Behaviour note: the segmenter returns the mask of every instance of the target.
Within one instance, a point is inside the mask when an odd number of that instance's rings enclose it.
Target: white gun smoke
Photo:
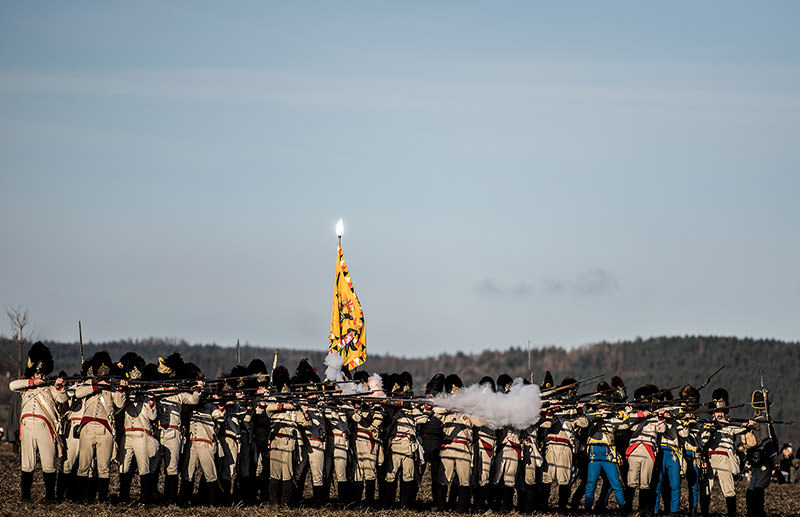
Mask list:
[[[523,378],[515,378],[513,382],[510,391],[506,393],[495,393],[485,385],[475,384],[462,389],[454,394],[440,394],[432,399],[433,405],[458,411],[479,418],[483,424],[491,429],[498,429],[508,425],[518,429],[524,429],[537,423],[540,419],[541,403],[541,396],[539,386],[534,384],[524,384]]]
[[[383,390],[382,379],[379,374],[375,373],[369,377],[368,382],[369,389],[372,393],[367,396],[374,397],[380,397],[385,398],[386,396]]]
[[[338,383],[338,385],[342,392],[342,394],[349,395],[367,392],[372,388],[366,388],[363,384],[356,382],[345,382],[347,381],[342,370],[343,363],[343,359],[340,354],[333,352],[329,352],[324,361],[326,367],[325,376],[326,380]],[[380,383],[380,376],[378,378]]]

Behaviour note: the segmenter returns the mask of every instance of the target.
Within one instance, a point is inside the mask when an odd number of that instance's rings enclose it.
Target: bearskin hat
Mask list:
[[[118,366],[125,377],[131,379],[141,379],[143,375],[145,366],[146,364],[144,359],[134,352],[128,352],[121,357]]]
[[[457,374],[453,373],[445,377],[445,391],[448,393],[453,393],[463,388],[463,382]]]
[[[88,377],[94,377],[94,372],[91,358],[86,358],[88,359],[84,359],[81,365],[81,376]]]
[[[577,393],[577,380],[571,377],[565,377],[559,385],[559,388],[563,388],[569,386],[569,388],[560,390],[560,393],[564,396]]]
[[[550,389],[554,387],[554,380],[552,375],[550,371],[548,369],[545,373],[543,382],[540,386],[540,389],[543,390]]]
[[[634,400],[642,400],[647,399],[658,393],[659,389],[655,385],[651,384],[648,384],[641,386],[634,391]]]
[[[712,402],[709,403],[709,409],[720,408],[725,407],[729,405],[729,395],[726,389],[722,388],[718,388],[713,391],[712,396]],[[727,413],[727,409],[723,411]]]
[[[160,376],[157,365],[153,363],[149,363],[145,365],[142,377],[142,380],[158,380]]]
[[[246,387],[246,379],[240,378],[248,375],[247,367],[240,365],[238,365],[233,367],[230,373],[224,376],[225,379],[223,383],[224,389],[229,391],[242,389]]]
[[[478,385],[484,387],[488,386],[491,390],[492,392],[496,392],[496,387],[495,382],[493,378],[489,376],[485,376],[479,381]]]
[[[369,373],[364,370],[360,370],[355,372],[353,376],[353,380],[360,382],[362,384],[367,385],[368,383],[369,377]]]
[[[104,350],[95,353],[92,358],[93,377],[106,377],[111,375],[115,366],[108,352]]]
[[[62,379],[68,376],[68,375],[65,370],[60,370],[56,376],[56,378],[62,378]]]
[[[402,388],[404,393],[413,393],[413,379],[411,375],[408,371],[404,371],[400,373],[400,377]]]
[[[381,380],[381,384],[385,393],[389,393],[393,385],[392,381],[389,373],[383,372],[385,373],[378,374]]]
[[[623,401],[627,400],[627,390],[625,384],[623,380],[619,375],[614,375],[611,380],[611,387],[616,389],[613,394],[613,398],[619,401]]]
[[[508,373],[503,373],[498,376],[496,384],[496,391],[504,393],[509,391],[513,382],[512,378]]]
[[[426,394],[437,395],[441,393],[444,389],[445,376],[441,373],[437,373],[432,377],[426,385]]]
[[[265,374],[269,372],[268,371],[267,367],[263,360],[257,358],[253,358],[250,362],[246,368],[248,376],[249,375]]]
[[[312,383],[320,383],[321,380],[314,367],[311,366],[307,358],[303,358],[298,364],[295,377],[299,380],[299,383],[307,384]]]
[[[204,379],[204,375],[200,368],[193,363],[189,362],[183,364],[177,374],[179,378],[188,379],[200,380]]]
[[[289,373],[287,368],[283,365],[279,365],[274,369],[272,377],[272,384],[275,389],[279,391],[289,390],[289,386],[291,381]]]
[[[27,362],[25,372],[25,377],[32,377],[35,373],[39,373],[43,376],[50,374],[54,368],[54,363],[50,349],[40,341],[36,341],[31,347],[28,353]]]
[[[700,394],[699,390],[688,384],[681,389],[680,393],[680,397],[688,409],[693,410],[699,407]]]
[[[393,373],[388,376],[388,383],[384,384],[384,391],[388,393],[395,394],[401,394],[403,391],[403,387],[402,380],[399,374]]]
[[[247,366],[245,375],[253,376],[254,378],[247,381],[248,386],[255,387],[259,385],[265,385],[269,383],[270,379],[267,367],[263,360],[254,357]]]
[[[182,369],[184,362],[180,354],[178,353],[173,353],[165,358],[161,357],[158,358],[158,372],[162,375],[168,378],[174,378],[178,376],[178,372]]]
[[[597,383],[595,390],[595,397],[599,399],[610,399],[612,395],[612,387],[605,381],[601,381]]]

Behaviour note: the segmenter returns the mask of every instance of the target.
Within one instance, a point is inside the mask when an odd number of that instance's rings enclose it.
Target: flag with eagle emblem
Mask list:
[[[329,336],[330,344],[329,350],[342,356],[344,366],[351,370],[365,362],[366,358],[366,338],[364,314],[356,293],[342,252],[341,243],[339,243],[338,248],[333,298],[331,327]]]

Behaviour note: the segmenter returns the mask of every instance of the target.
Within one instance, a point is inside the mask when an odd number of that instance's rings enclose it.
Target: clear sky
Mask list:
[[[74,341],[80,319],[87,342],[156,336],[205,343],[327,348],[336,247],[335,222],[344,219],[343,251],[366,314],[368,351],[415,356],[516,346],[573,345],[659,335],[712,334],[800,340],[800,2],[426,2],[203,2],[199,1],[73,2],[3,1],[0,12],[0,306],[28,308],[35,338]]]

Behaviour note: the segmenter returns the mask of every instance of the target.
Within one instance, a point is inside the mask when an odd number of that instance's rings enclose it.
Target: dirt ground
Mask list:
[[[187,508],[131,505],[119,506],[95,504],[89,505],[78,505],[70,503],[47,504],[43,502],[44,488],[40,472],[38,468],[34,477],[32,502],[24,503],[19,501],[20,479],[19,458],[14,453],[10,444],[3,441],[0,445],[0,516],[17,516],[26,515],[30,517],[86,515],[91,517],[118,516],[123,514],[127,517],[144,516],[150,517],[207,516],[282,516],[289,515],[304,516],[349,517],[375,515],[390,517],[399,517],[410,514],[441,515],[454,515],[448,512],[435,512],[430,507],[431,498],[429,477],[424,478],[420,493],[420,508],[416,511],[398,510],[343,509],[332,506],[319,509],[301,508],[290,510],[280,509],[267,505],[243,508],[215,508],[203,507]],[[800,516],[800,485],[772,485],[767,489],[766,506],[768,514],[774,516]],[[724,515],[725,502],[716,487],[712,495],[711,512],[716,515]],[[745,515],[745,483],[741,481],[737,487],[737,495],[739,515]],[[112,467],[111,493],[116,493],[116,470]],[[682,510],[686,510],[685,489],[682,493]],[[131,495],[138,495],[138,487],[135,480]],[[554,513],[534,513],[538,516],[559,515]],[[520,515],[512,511],[511,516]],[[551,504],[556,503],[553,497]]]

